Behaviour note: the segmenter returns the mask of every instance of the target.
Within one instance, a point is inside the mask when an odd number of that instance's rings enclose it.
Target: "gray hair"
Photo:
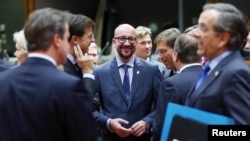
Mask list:
[[[216,10],[220,13],[219,14],[218,18],[214,25],[214,30],[219,34],[224,32],[228,32],[230,34],[230,38],[228,43],[227,44],[229,50],[236,50],[241,49],[245,39],[247,35],[246,20],[245,22],[244,16],[236,7],[230,4],[224,3],[217,3],[215,4],[208,4],[204,5],[203,10],[212,9]]]
[[[41,9],[36,10],[30,14],[24,26],[24,31],[25,35],[28,45],[28,51],[41,50],[47,50],[52,42],[54,34],[58,34],[62,39],[65,32],[66,26],[68,22],[68,12],[64,11],[57,10],[52,8],[43,8]]]

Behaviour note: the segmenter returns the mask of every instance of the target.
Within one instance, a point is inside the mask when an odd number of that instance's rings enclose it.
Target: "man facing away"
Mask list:
[[[28,45],[28,58],[23,62],[21,66],[11,69],[0,74],[1,91],[0,96],[0,140],[5,141],[15,141],[40,140],[47,141],[51,140],[60,141],[95,141],[97,136],[96,126],[91,111],[91,104],[88,98],[88,92],[85,87],[85,83],[80,79],[72,76],[60,71],[55,66],[66,63],[66,56],[69,46],[68,40],[69,34],[69,28],[67,20],[67,13],[51,8],[45,8],[43,9],[36,10],[30,14],[24,26],[24,30]]]
[[[164,119],[166,111],[166,108],[169,102],[174,102],[179,104],[184,105],[186,100],[187,95],[190,90],[197,81],[203,69],[201,63],[200,65],[201,57],[197,55],[198,42],[193,36],[185,34],[180,34],[182,35],[178,36],[175,42],[173,50],[173,56],[172,54],[174,64],[176,69],[178,72],[177,74],[164,80],[161,85],[157,102],[156,111],[156,115],[153,122],[153,126],[152,130],[153,134],[153,140],[155,141],[159,141],[160,137],[161,137],[162,129],[164,123]]]
[[[136,36],[134,27],[128,24],[121,24],[115,29],[114,36],[112,40],[113,45],[117,51],[117,55],[111,60],[97,67],[94,72],[96,80],[100,87],[100,102],[102,111],[93,112],[97,123],[102,130],[102,141],[149,141],[150,139],[149,129],[151,128],[154,115],[154,110],[152,105],[156,102],[158,95],[158,91],[162,80],[162,76],[156,64],[153,64],[141,59],[134,57],[136,40]]]

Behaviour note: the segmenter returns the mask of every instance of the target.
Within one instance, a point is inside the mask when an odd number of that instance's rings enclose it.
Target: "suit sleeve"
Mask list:
[[[164,121],[166,110],[166,109],[168,102],[173,101],[173,99],[176,94],[176,90],[174,86],[173,86],[167,79],[162,82],[159,92],[159,94],[157,102],[155,116],[152,127],[152,131],[153,135],[152,136],[154,141],[158,141],[160,138],[161,133]]]
[[[84,86],[86,89],[89,96],[89,100],[91,101],[92,105],[92,111],[95,111],[100,109],[100,104],[99,91],[99,87],[97,82],[91,78],[85,77],[84,79],[83,77],[84,85],[86,86]]]
[[[70,140],[79,141],[95,141],[97,136],[97,128],[96,124],[92,115],[92,106],[90,101],[89,100],[88,91],[84,86],[82,80],[81,80],[77,86],[75,88],[73,93],[70,93],[69,103],[67,107],[67,109],[65,113],[66,114],[66,118],[65,120],[67,128],[65,128],[70,130],[68,131]]]
[[[152,105],[153,109],[150,114],[146,115],[148,116],[145,116],[143,120],[147,122],[149,126],[149,130],[151,130],[152,125],[154,116],[155,116],[155,104],[157,103],[158,93],[159,95],[159,90],[161,83],[163,79],[163,77],[160,72],[157,65],[156,67],[155,65],[154,72],[156,72],[152,74],[154,74],[153,79],[153,99],[154,105]]]
[[[225,89],[224,99],[226,106],[228,109],[230,116],[234,118],[237,125],[238,124],[250,124],[250,112],[246,112],[246,111],[250,111],[250,100],[249,102],[250,96],[250,88],[249,83],[250,85],[250,78],[249,80],[250,75],[249,70],[241,70],[235,73],[234,73],[231,79],[228,80],[230,80],[226,90]]]

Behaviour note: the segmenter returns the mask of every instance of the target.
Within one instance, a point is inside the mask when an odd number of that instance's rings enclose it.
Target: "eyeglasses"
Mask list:
[[[155,53],[158,55],[162,55],[166,53],[168,51],[165,49],[161,49],[163,50],[157,50]]]
[[[128,41],[128,42],[132,44],[136,42],[136,38],[135,37],[131,37],[125,38],[127,37],[119,36],[121,37],[116,37],[113,39],[119,39],[117,40],[121,43],[125,43],[126,41],[127,39]]]

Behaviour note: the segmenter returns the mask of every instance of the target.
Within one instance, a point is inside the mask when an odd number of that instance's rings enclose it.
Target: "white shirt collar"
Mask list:
[[[49,61],[56,66],[57,65],[55,60],[51,57],[45,54],[37,53],[30,53],[29,52],[28,57],[33,57],[42,58]]]
[[[180,73],[185,69],[192,66],[203,66],[199,63],[191,63],[193,64],[188,64],[182,67],[177,73]]]
[[[135,57],[133,56],[131,60],[127,63],[126,64],[129,65],[130,67],[134,67],[134,63]],[[119,57],[116,56],[116,59],[118,66],[119,67],[124,64],[119,58]]]
[[[67,53],[67,58],[70,60],[72,64],[76,64],[78,62],[76,60],[71,54]]]

